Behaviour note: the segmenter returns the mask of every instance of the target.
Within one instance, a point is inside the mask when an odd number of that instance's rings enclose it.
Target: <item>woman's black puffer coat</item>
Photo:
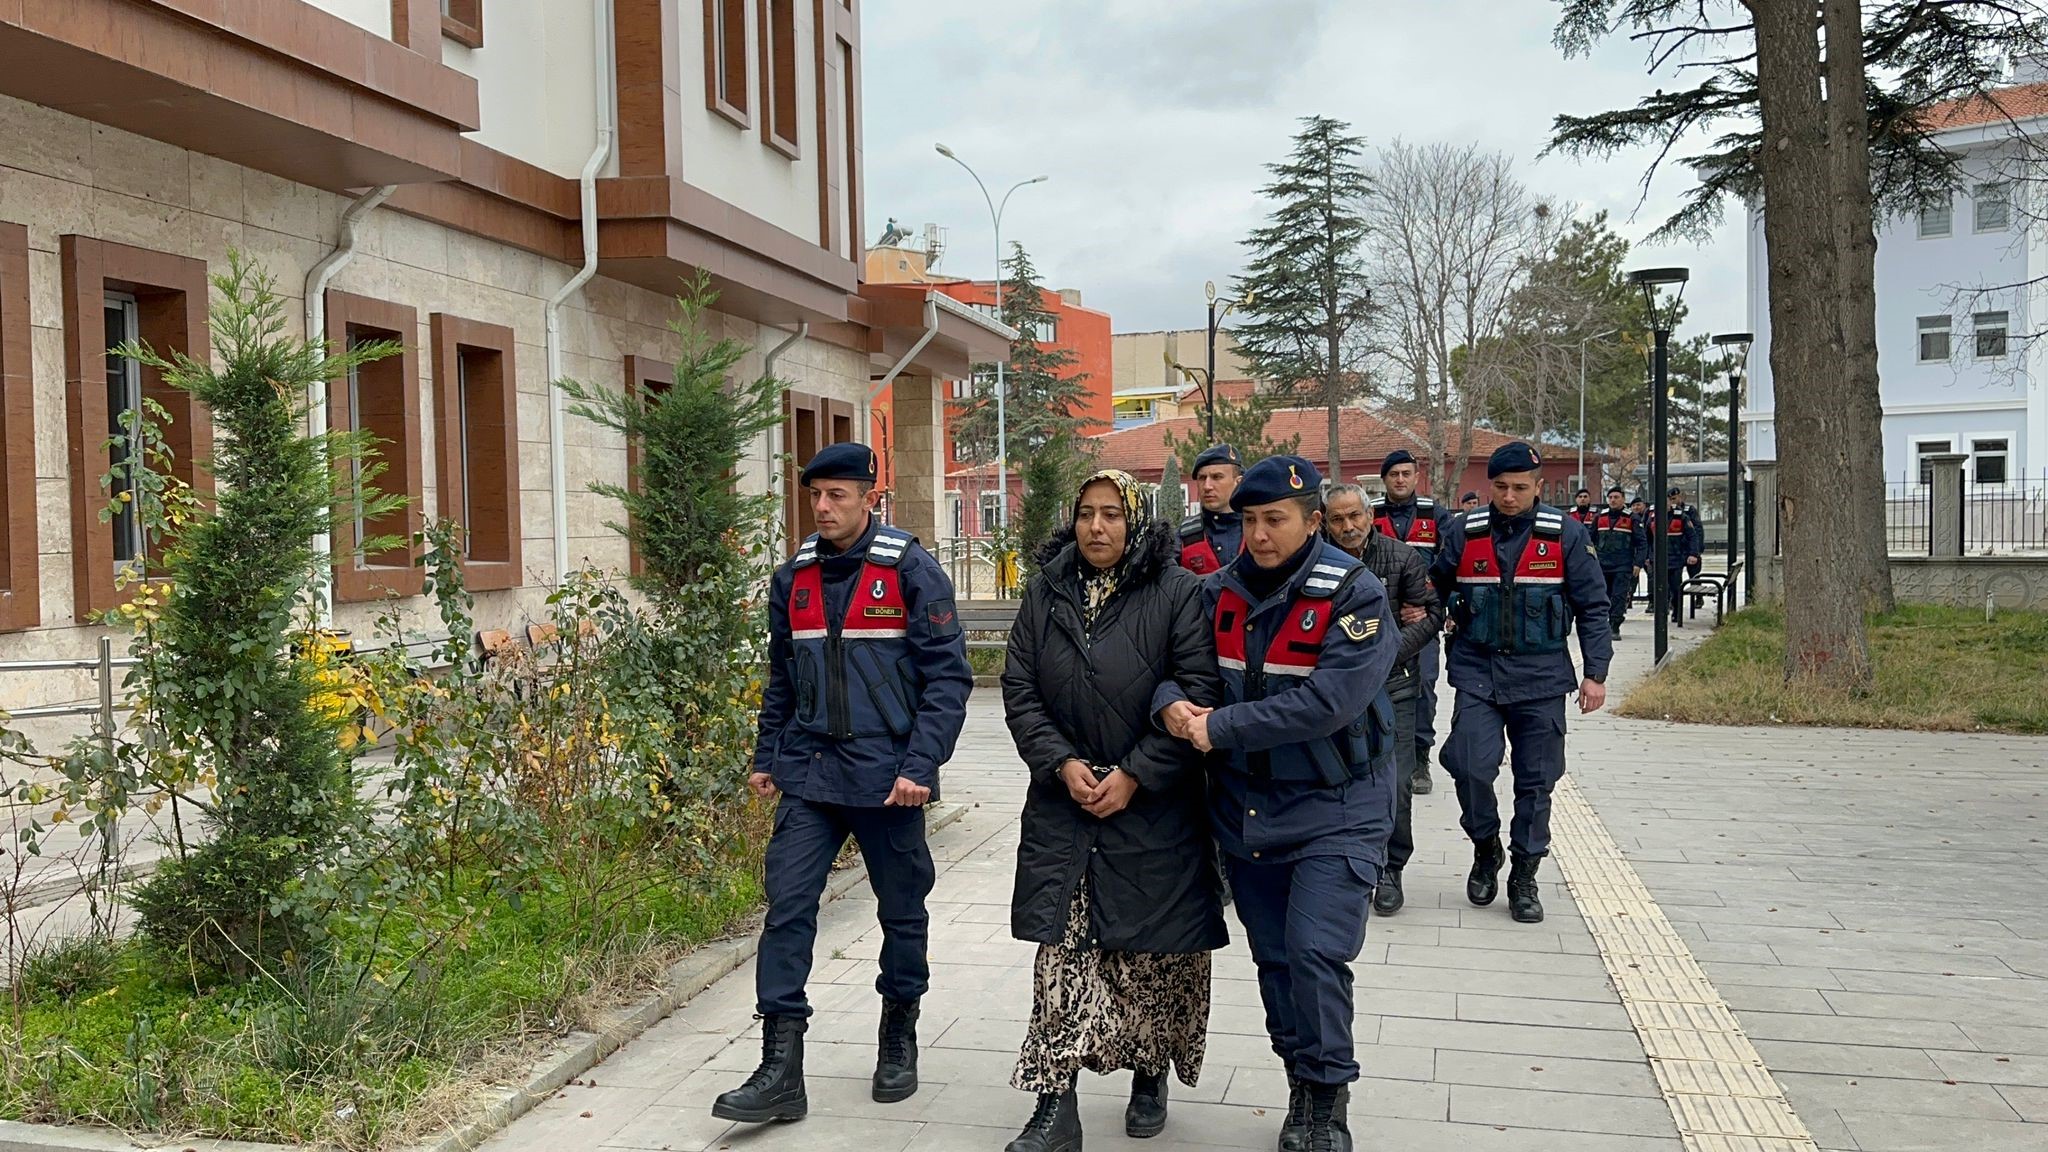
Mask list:
[[[1203,611],[1201,579],[1177,565],[1178,543],[1169,524],[1157,523],[1147,529],[1112,600],[1100,610],[1092,641],[1084,637],[1077,566],[1082,564],[1070,530],[1053,538],[1040,553],[1040,571],[1026,590],[1010,639],[1002,686],[1009,727],[1032,779],[1023,815],[1012,915],[1014,937],[1053,944],[1061,941],[1077,883],[1091,883],[1091,938],[1103,950],[1180,953],[1214,950],[1227,942],[1207,814],[1203,758],[1192,746],[1159,730],[1150,713],[1154,689],[1170,677],[1199,705],[1220,704],[1221,688],[1210,624]],[[1074,803],[1058,771],[1069,758],[1125,769],[1140,785],[1127,808],[1104,821]]]

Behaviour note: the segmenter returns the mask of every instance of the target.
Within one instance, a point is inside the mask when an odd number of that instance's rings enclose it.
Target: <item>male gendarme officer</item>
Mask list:
[[[803,1075],[803,1037],[810,1012],[806,994],[820,901],[833,862],[849,835],[857,841],[868,869],[884,936],[877,987],[883,1003],[872,1098],[883,1103],[904,1100],[917,1091],[917,1006],[928,984],[926,899],[936,874],[924,834],[923,806],[939,794],[939,766],[950,758],[963,725],[972,679],[951,586],[937,562],[909,535],[874,519],[876,456],[868,446],[845,442],[820,451],[802,473],[819,529],[773,577],[769,603],[771,654],[750,786],[763,798],[782,792],[764,864],[768,909],[757,962],[757,1010],[763,1021],[763,1062],[741,1087],[718,1097],[713,1115],[742,1123],[800,1119],[808,1107]]]
[[[1649,541],[1647,525],[1624,505],[1625,492],[1620,486],[1608,489],[1606,507],[1594,516],[1589,523],[1600,565],[1607,582],[1611,633],[1618,637],[1632,598],[1636,573],[1649,563]]]
[[[1232,498],[1244,474],[1240,456],[1230,444],[1216,444],[1197,455],[1191,477],[1200,510],[1184,519],[1179,529],[1182,566],[1199,575],[1212,573],[1236,560],[1242,549],[1242,516],[1233,509]]]
[[[1399,649],[1399,630],[1380,581],[1357,560],[1321,536],[1320,477],[1308,460],[1276,455],[1248,469],[1232,500],[1244,516],[1246,553],[1205,582],[1205,600],[1215,631],[1226,702],[1213,710],[1195,706],[1170,682],[1161,686],[1153,704],[1167,730],[1219,756],[1211,803],[1213,822],[1257,968],[1269,1035],[1290,1079],[1290,1104],[1279,1147],[1349,1152],[1348,1085],[1360,1075],[1352,1047],[1352,962],[1363,945],[1368,904],[1394,823],[1395,781],[1389,704],[1384,686]]]
[[[1703,542],[1703,530],[1695,510],[1683,500],[1683,489],[1674,486],[1668,492],[1664,511],[1660,518],[1667,541],[1665,594],[1673,623],[1679,627],[1684,627],[1683,600],[1679,591],[1689,573],[1696,573],[1700,567]]]
[[[1452,513],[1427,496],[1419,495],[1420,469],[1411,452],[1396,449],[1384,458],[1379,470],[1387,493],[1384,498],[1374,501],[1372,509],[1377,531],[1390,539],[1403,542],[1418,550],[1426,564],[1433,563],[1444,525]],[[1436,742],[1437,685],[1441,652],[1440,640],[1433,638],[1422,649],[1418,666],[1420,693],[1415,706],[1415,755],[1410,787],[1413,794],[1427,795],[1433,787],[1429,772],[1429,756]]]
[[[1514,811],[1511,832],[1510,910],[1516,921],[1533,924],[1543,918],[1535,874],[1549,847],[1550,793],[1564,771],[1565,697],[1576,688],[1582,713],[1601,708],[1612,650],[1605,579],[1585,528],[1561,510],[1538,502],[1540,458],[1529,444],[1514,441],[1491,456],[1492,504],[1452,521],[1432,574],[1449,599],[1452,628],[1447,645],[1447,669],[1457,697],[1442,760],[1454,781],[1461,808],[1461,825],[1476,846],[1467,889],[1469,901],[1482,907],[1494,901],[1502,862],[1499,813],[1494,787],[1506,741],[1512,744]],[[1566,641],[1575,623],[1585,667],[1583,679],[1575,672]]]

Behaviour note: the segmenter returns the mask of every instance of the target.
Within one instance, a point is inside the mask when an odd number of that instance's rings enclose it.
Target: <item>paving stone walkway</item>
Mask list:
[[[2035,896],[2043,879],[2034,860],[2048,740],[1708,729],[1611,718],[1572,719],[1571,765],[1584,797],[1742,1023],[1822,1149],[1903,1152],[1914,1149],[2048,1150],[2048,1105],[2048,913]],[[1027,1114],[1030,1099],[1006,1085],[1028,1011],[1032,946],[1009,939],[1008,906],[1023,780],[993,691],[976,692],[965,739],[946,773],[947,799],[974,807],[933,840],[941,871],[932,904],[933,987],[923,1006],[923,1091],[902,1105],[868,1100],[878,1000],[871,984],[880,935],[866,890],[828,906],[821,923],[808,1050],[812,1116],[789,1127],[732,1126],[709,1116],[711,1098],[742,1080],[758,1058],[750,965],[739,970],[484,1146],[497,1152],[633,1149],[1000,1150]],[[1661,1152],[1710,1144],[1683,1143],[1641,1040],[1555,867],[1545,870],[1546,924],[1513,925],[1502,903],[1474,910],[1461,893],[1468,850],[1456,827],[1456,799],[1441,785],[1417,803],[1418,854],[1408,870],[1408,908],[1372,923],[1356,970],[1361,1081],[1351,1107],[1359,1147],[1490,1152]],[[1271,1149],[1285,1099],[1285,1081],[1265,1039],[1252,965],[1233,917],[1233,945],[1218,955],[1208,1063],[1198,1089],[1175,1087],[1168,1131],[1152,1142],[1127,1141],[1120,1120],[1129,1077],[1084,1077],[1082,1115],[1090,1149]],[[1646,629],[1623,639],[1613,682],[1622,691],[1649,666]]]

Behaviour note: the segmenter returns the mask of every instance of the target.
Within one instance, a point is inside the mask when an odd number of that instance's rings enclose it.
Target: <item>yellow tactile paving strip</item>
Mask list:
[[[1735,1019],[1572,780],[1566,776],[1553,792],[1551,852],[1592,934],[1602,960],[1637,1031],[1686,1149],[1696,1152],[1813,1152],[1817,1146]]]

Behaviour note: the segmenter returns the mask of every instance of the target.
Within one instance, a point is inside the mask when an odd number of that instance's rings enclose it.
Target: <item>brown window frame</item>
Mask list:
[[[6,509],[5,525],[0,527],[0,631],[19,631],[41,624],[38,525],[38,489],[36,473],[28,234],[25,225],[0,222],[0,502]]]
[[[752,127],[752,111],[749,106],[750,74],[748,66],[746,0],[703,0],[705,82],[707,108],[744,130]],[[726,81],[721,86],[721,73]]]
[[[797,547],[816,530],[814,515],[802,493],[800,474],[819,451],[831,444],[857,439],[854,405],[850,402],[829,397],[788,390],[783,397],[784,518],[786,554],[793,555]]]
[[[481,49],[484,45],[483,0],[446,0],[445,9],[441,15],[441,29],[444,36],[472,49]]]
[[[767,147],[791,160],[801,159],[800,118],[795,15],[798,0],[755,0],[759,17],[759,36],[761,63],[762,138]]]
[[[671,363],[637,355],[626,355],[623,361],[624,388],[630,393],[645,390],[651,392],[666,391],[674,382],[674,367]],[[629,437],[626,444],[627,464],[627,490],[638,494],[641,487],[641,456],[638,438]],[[629,530],[627,537],[629,553],[628,570],[631,575],[643,575],[645,570],[644,560]],[[628,514],[627,527],[632,528],[633,519]]]
[[[202,359],[211,357],[207,264],[202,260],[71,234],[60,236],[67,388],[66,420],[71,482],[72,544],[75,614],[80,623],[118,606],[123,596],[116,586],[113,538],[98,516],[107,500],[99,482],[110,466],[105,430],[108,426],[104,306],[110,291],[136,297],[141,338],[166,358],[178,352]],[[164,406],[173,422],[164,432],[175,457],[173,473],[203,499],[213,494],[213,477],[195,464],[212,452],[211,416],[193,397],[164,383],[158,370],[142,367],[142,395]]]
[[[492,515],[487,532],[477,530],[485,525],[462,524],[466,554],[473,538],[484,538],[494,554],[481,559],[465,556],[460,564],[468,587],[475,592],[508,589],[523,586],[517,377],[514,329],[442,313],[432,313],[430,323],[437,419],[437,496],[440,518],[460,522],[465,504],[473,511],[480,496]],[[496,483],[485,485],[483,492],[468,492],[463,455],[464,437],[461,368],[465,354],[478,354],[480,364],[494,363],[496,379],[486,381],[497,388],[496,421],[485,419],[479,430],[500,433],[486,440],[470,434],[469,442],[487,444],[498,454]]]
[[[383,437],[376,462],[385,468],[375,483],[382,492],[407,498],[407,506],[377,521],[369,535],[400,535],[410,541],[420,532],[424,500],[417,311],[409,306],[331,289],[326,292],[326,337],[335,351],[345,350],[355,336],[400,341],[402,352],[358,368],[358,387],[352,390],[346,377],[328,384],[328,422],[331,429],[346,430],[357,425],[353,408],[363,379],[398,393],[397,438]],[[335,600],[350,603],[420,595],[424,589],[424,572],[415,564],[416,552],[410,545],[357,562],[355,521],[343,508],[331,540]]]

